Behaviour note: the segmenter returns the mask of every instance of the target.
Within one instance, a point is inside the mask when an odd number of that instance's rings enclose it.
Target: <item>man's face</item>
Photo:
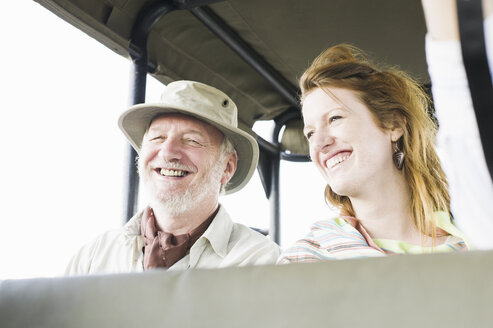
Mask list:
[[[223,137],[222,133],[215,128],[195,118],[179,114],[166,114],[153,120],[143,140],[139,160],[139,174],[145,188],[151,198],[151,204],[156,201],[176,212],[181,212],[192,206],[200,206],[200,202],[204,200],[217,200],[219,193],[221,182],[224,178],[226,166],[226,160],[220,160],[220,148]]]

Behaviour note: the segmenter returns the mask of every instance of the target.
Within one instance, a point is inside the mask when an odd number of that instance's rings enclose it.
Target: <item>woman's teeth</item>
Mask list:
[[[326,162],[326,166],[329,168],[332,168],[349,158],[351,154],[345,153],[343,154],[337,155],[332,158]]]

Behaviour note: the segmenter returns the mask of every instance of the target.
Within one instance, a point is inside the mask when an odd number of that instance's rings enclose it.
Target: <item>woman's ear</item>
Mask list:
[[[405,117],[401,114],[397,113],[393,113],[393,122],[392,127],[390,130],[391,142],[396,142],[401,138],[404,133],[404,129],[406,125],[407,121]]]

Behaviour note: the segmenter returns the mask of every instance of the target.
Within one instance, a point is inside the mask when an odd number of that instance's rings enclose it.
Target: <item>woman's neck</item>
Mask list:
[[[363,225],[372,238],[376,238],[400,240],[412,243],[421,244],[421,234],[414,224],[411,218],[410,208],[411,200],[411,192],[402,172],[395,172],[394,176],[383,179],[376,185],[366,188],[369,191],[350,198],[356,217]]]

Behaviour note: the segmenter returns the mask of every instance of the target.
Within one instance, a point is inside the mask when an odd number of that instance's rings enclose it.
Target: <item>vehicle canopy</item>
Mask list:
[[[267,196],[270,200],[273,208],[269,232],[275,241],[279,241],[279,160],[308,161],[308,147],[302,132],[303,126],[299,109],[297,80],[316,56],[330,45],[348,43],[363,49],[377,62],[396,66],[408,72],[425,86],[429,86],[423,39],[426,29],[420,1],[394,0],[361,1],[357,0],[334,1],[316,0],[305,2],[296,0],[246,1],[176,0],[172,1],[112,0],[35,0],[42,5],[119,54],[131,60],[135,68],[134,83],[132,87],[133,103],[145,102],[145,77],[147,72],[165,84],[174,80],[196,80],[213,86],[227,93],[237,103],[239,127],[257,137],[261,151],[258,169]],[[129,161],[129,177],[126,215],[129,219],[135,213],[138,178],[133,167],[133,156]],[[276,126],[271,140],[265,140],[253,132],[252,128],[256,121],[274,120]]]
[[[194,1],[110,0],[36,0],[41,4],[122,56],[135,59],[143,55],[143,43],[147,48],[148,72],[164,83],[181,79],[197,80],[222,90],[233,98],[239,109],[240,126],[248,131],[257,120],[270,120],[275,119],[297,106],[297,81],[301,74],[318,54],[330,45],[341,43],[350,43],[391,65],[398,65],[425,84],[429,83],[423,41],[426,30],[420,1],[388,0],[363,1],[357,0],[334,1],[316,0],[308,2],[293,0],[210,1],[204,0]],[[241,58],[242,54],[264,64],[267,71],[277,81],[270,83],[265,76]],[[247,48],[233,50],[220,37],[228,37],[228,33],[239,38],[235,41]],[[297,148],[287,140],[286,149]],[[211,29],[224,34],[218,37]]]

